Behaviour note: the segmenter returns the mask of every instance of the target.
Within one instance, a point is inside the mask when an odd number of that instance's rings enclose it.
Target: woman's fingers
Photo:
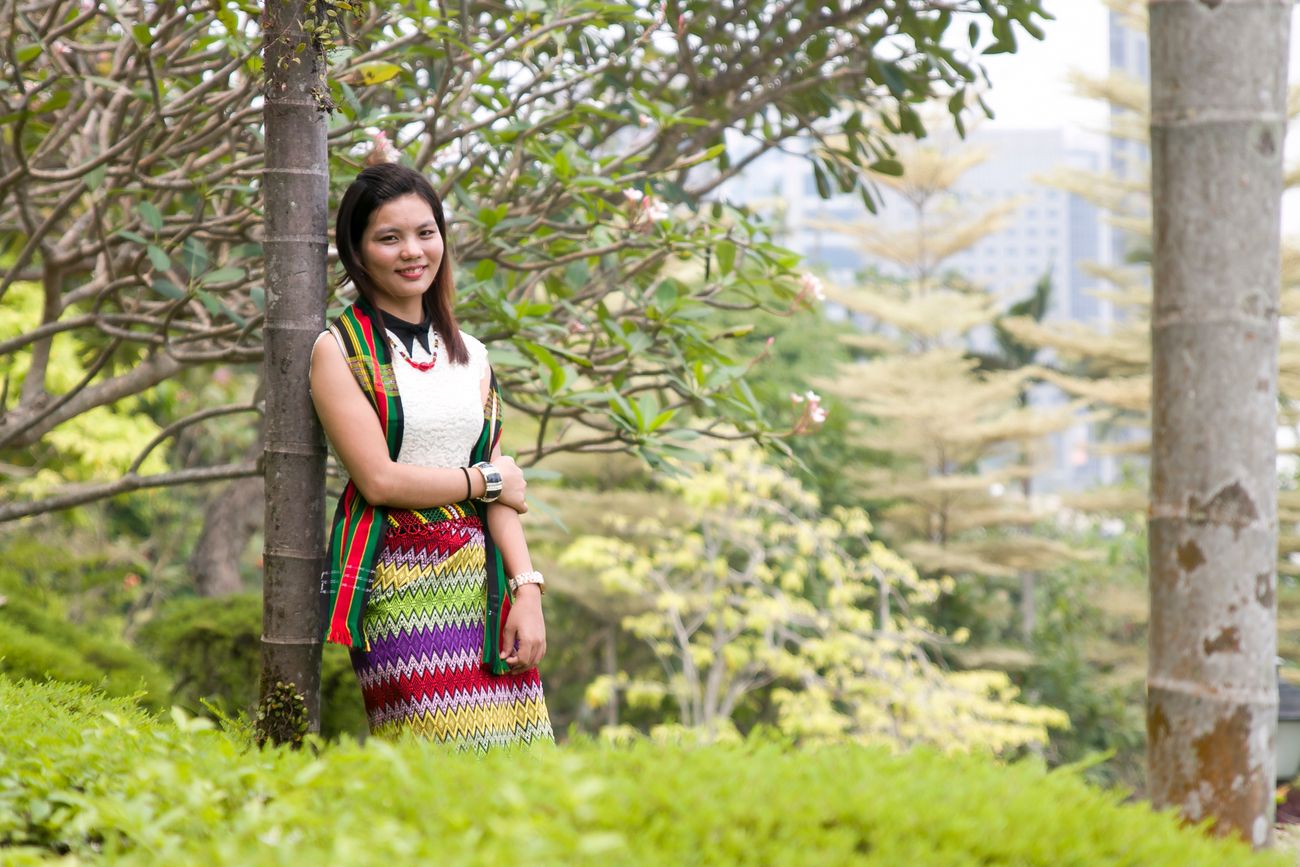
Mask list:
[[[518,637],[517,628],[507,619],[506,627],[503,632],[500,657],[513,665],[517,657],[517,649]]]
[[[520,673],[537,666],[545,655],[546,645],[544,638],[529,638],[520,640],[518,650],[506,659],[514,673]]]

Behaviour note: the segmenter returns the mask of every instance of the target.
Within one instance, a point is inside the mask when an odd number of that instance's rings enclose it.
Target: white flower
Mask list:
[[[790,398],[794,404],[798,404],[804,402],[804,396],[797,393],[791,393]]]
[[[808,390],[805,395],[806,399],[811,403],[820,403],[821,399],[814,391]]]
[[[825,301],[824,287],[822,281],[814,274],[805,272],[802,276],[800,280],[801,291],[800,295],[805,298],[811,296],[820,301]]]
[[[400,156],[390,143],[385,132],[380,130],[372,134],[373,145],[371,153],[367,158],[367,164],[374,165],[381,163],[396,163],[400,161]]]
[[[631,203],[640,203],[644,197],[644,194],[640,191],[633,188],[623,190],[624,197]]]
[[[811,415],[812,421],[817,424],[821,424],[825,422],[827,418],[827,410],[819,405],[812,410]]]
[[[643,113],[638,115],[638,122],[641,127],[648,126],[651,122],[651,117]]]
[[[656,222],[666,220],[669,215],[669,210],[667,204],[657,199],[651,198],[646,200],[645,209],[647,218],[652,222]]]

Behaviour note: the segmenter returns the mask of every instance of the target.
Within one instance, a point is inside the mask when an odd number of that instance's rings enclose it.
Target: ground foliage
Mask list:
[[[259,594],[239,594],[220,598],[180,597],[167,601],[139,631],[136,642],[143,652],[169,670],[175,683],[164,701],[179,706],[191,715],[251,716],[258,701],[261,658],[262,601]],[[321,734],[329,738],[343,735],[362,736],[368,731],[360,693],[346,649],[330,644],[322,655],[321,696]]]
[[[1252,854],[1244,844],[1205,837],[1165,815],[1088,786],[1075,772],[1046,772],[1033,761],[1004,766],[980,756],[949,756],[924,749],[900,754],[848,745],[799,751],[770,738],[723,746],[641,743],[619,748],[594,743],[478,756],[452,753],[423,743],[346,742],[316,750],[256,749],[245,732],[225,732],[176,712],[171,721],[151,718],[124,700],[107,699],[81,687],[0,680],[0,704],[8,713],[0,735],[0,847],[8,864],[27,864],[69,855],[80,863],[157,864],[447,863],[726,864],[998,865],[1104,867],[1111,865],[1236,867],[1289,864],[1277,853]]]

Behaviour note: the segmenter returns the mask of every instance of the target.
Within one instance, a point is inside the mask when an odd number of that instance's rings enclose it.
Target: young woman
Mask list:
[[[484,344],[459,330],[453,311],[454,289],[443,208],[434,189],[419,171],[384,162],[364,169],[346,191],[337,214],[336,245],[346,276],[361,296],[317,339],[312,358],[311,393],[327,437],[350,477],[335,513],[323,589],[328,595],[327,639],[350,647],[373,735],[411,734],[475,748],[553,738],[537,667],[547,648],[541,604],[544,580],[532,567],[519,516],[527,510],[524,477],[511,458],[500,455],[500,403]]]

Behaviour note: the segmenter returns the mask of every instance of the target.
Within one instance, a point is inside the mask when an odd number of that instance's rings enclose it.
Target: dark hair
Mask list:
[[[453,311],[455,291],[450,246],[447,238],[445,217],[441,201],[429,181],[418,171],[398,164],[383,163],[364,168],[344,192],[337,212],[335,242],[339,259],[345,271],[339,286],[352,282],[370,305],[376,308],[374,285],[362,262],[360,252],[363,235],[374,212],[390,200],[411,194],[418,195],[429,204],[444,243],[442,260],[431,284],[422,297],[422,309],[440,336],[452,362],[466,364],[469,356]]]

